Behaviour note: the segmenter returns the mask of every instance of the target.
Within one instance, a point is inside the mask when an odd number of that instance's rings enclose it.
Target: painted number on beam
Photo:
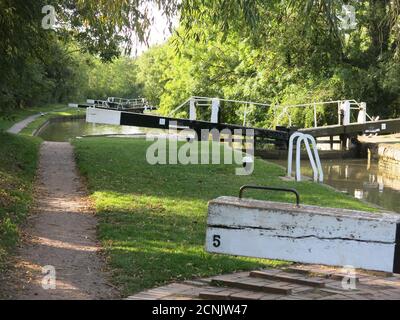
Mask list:
[[[213,238],[213,246],[216,248],[220,247],[221,243],[221,236],[219,235],[214,235]]]

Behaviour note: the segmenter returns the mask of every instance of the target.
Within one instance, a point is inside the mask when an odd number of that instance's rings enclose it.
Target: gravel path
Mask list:
[[[15,124],[9,129],[6,131],[9,133],[17,134],[21,132],[24,128],[41,116],[44,114],[36,114],[31,116],[30,116],[23,120]]]
[[[84,186],[77,172],[74,159],[73,147],[69,143],[45,142],[41,146],[36,195],[36,207],[27,224],[26,239],[19,250],[17,270],[17,287],[14,298],[19,299],[110,299],[118,297],[118,291],[107,282],[108,277],[103,260],[99,253],[100,248],[96,240],[96,234],[97,218],[91,213]],[[43,284],[51,287],[51,267],[43,270],[47,266],[55,266],[55,289],[44,289]]]

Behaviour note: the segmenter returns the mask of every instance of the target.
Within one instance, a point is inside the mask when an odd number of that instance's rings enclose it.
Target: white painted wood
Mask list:
[[[91,123],[105,124],[114,125],[120,125],[121,119],[121,112],[119,111],[102,109],[92,108],[87,108],[86,113],[86,122]]]
[[[361,124],[365,124],[367,121],[367,104],[364,102],[363,101],[360,105],[360,107],[358,115],[357,122]]]
[[[343,125],[349,125],[351,121],[350,114],[351,116],[351,106],[350,101],[344,101],[341,105],[341,109],[343,113]]]
[[[78,104],[73,103],[69,103],[68,106],[68,107],[73,108],[78,108]]]
[[[211,122],[214,123],[218,123],[219,108],[220,104],[220,100],[217,98],[213,98],[212,101],[212,107]]]
[[[207,252],[230,254],[243,256],[294,261],[302,263],[315,263],[328,265],[341,266],[349,265],[359,268],[391,272],[393,268],[394,244],[385,244],[338,240],[322,240],[314,238],[296,239],[275,237],[267,235],[260,230],[252,229],[231,230],[218,228],[209,228],[207,231]],[[213,245],[213,239],[214,235],[219,235],[221,245],[217,249]]]
[[[87,103],[90,104],[94,104],[95,102],[95,100],[91,99],[87,99]]]
[[[195,102],[196,104],[196,100],[195,99],[191,99],[190,101],[189,112],[189,119],[192,120],[196,120],[197,118],[196,107]]]
[[[303,263],[318,263],[338,266],[351,265],[355,267],[389,272],[393,271],[397,224],[400,223],[399,215],[388,213],[370,213],[358,211],[316,207],[317,206],[302,206],[298,208],[291,204],[279,203],[246,199],[241,200],[233,197],[222,197],[209,202],[208,226],[206,240],[206,248],[209,252],[302,262]],[[215,246],[214,236],[219,236],[220,246]]]

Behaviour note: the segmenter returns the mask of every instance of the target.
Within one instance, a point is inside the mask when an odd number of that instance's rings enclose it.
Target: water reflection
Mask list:
[[[388,210],[400,212],[400,168],[393,168],[389,171],[377,162],[368,163],[367,159],[344,159],[342,160],[323,160],[322,162],[325,179],[325,183],[332,186],[341,191],[350,194],[356,198],[365,200],[378,205]],[[302,174],[312,177],[312,170],[308,161],[302,161]],[[286,161],[275,161],[281,165],[286,167]],[[393,175],[393,172],[398,172],[398,175]]]
[[[74,120],[72,121],[58,122],[52,123],[40,132],[39,136],[43,139],[47,141],[67,141],[72,138],[80,136],[93,135],[135,135],[143,133],[141,129],[136,127],[122,126],[105,125],[88,123],[84,120]]]

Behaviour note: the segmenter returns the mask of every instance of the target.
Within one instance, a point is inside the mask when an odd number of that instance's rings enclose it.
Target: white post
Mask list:
[[[350,119],[351,105],[349,101],[344,101],[341,106],[341,110],[343,111],[344,118],[343,116],[343,125],[349,125],[350,123]]]
[[[285,112],[287,112],[288,117],[289,121],[289,127],[292,127],[292,120],[290,112],[290,109],[289,111],[286,107]]]
[[[313,107],[314,109],[314,127],[316,128],[318,127],[317,120],[317,112],[316,105],[315,103]]]
[[[218,117],[219,113],[220,101],[218,98],[213,98],[212,101],[212,107],[211,122],[214,123],[218,123]]]
[[[195,99],[192,98],[190,101],[190,102],[189,119],[192,120],[196,120],[197,118],[196,107],[195,103]]]
[[[361,124],[365,124],[367,121],[367,106],[365,102],[362,102],[360,106],[360,110],[358,116],[358,118],[357,122]]]

